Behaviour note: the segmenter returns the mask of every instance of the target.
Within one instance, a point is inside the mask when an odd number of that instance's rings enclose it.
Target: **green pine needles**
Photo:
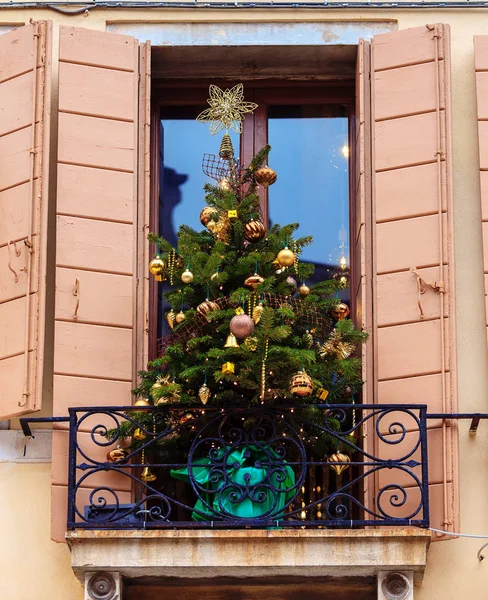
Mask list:
[[[208,405],[218,406],[300,402],[305,404],[320,403],[328,391],[327,403],[350,403],[361,387],[361,362],[353,353],[366,338],[366,334],[356,329],[350,319],[338,319],[340,281],[333,279],[311,285],[307,296],[297,294],[297,288],[306,283],[314,273],[314,265],[299,260],[302,249],[312,243],[312,237],[293,237],[299,224],[273,225],[258,241],[250,241],[246,226],[252,221],[262,222],[257,180],[260,168],[266,163],[270,147],[265,145],[244,171],[233,170],[231,161],[229,179],[226,186],[206,184],[205,191],[206,214],[201,217],[207,229],[197,231],[185,225],[179,228],[177,248],[173,248],[164,238],[151,233],[148,240],[155,245],[166,264],[165,277],[171,276],[173,287],[163,295],[167,303],[166,317],[170,322],[177,313],[184,313],[184,321],[175,324],[172,334],[163,344],[164,352],[140,374],[140,385],[133,393],[157,405],[165,403],[184,403],[193,408],[203,406],[199,391],[205,383],[209,391]],[[254,331],[245,339],[229,340],[229,325],[236,312],[244,311],[254,322]],[[313,391],[308,395],[295,396],[290,386],[292,377],[303,370],[312,379]],[[277,260],[278,253],[288,246],[298,259],[290,266],[284,268]],[[181,276],[188,268],[194,279],[189,283],[182,283]],[[258,276],[251,287],[244,282],[252,275]],[[207,312],[199,306],[206,302]],[[236,209],[237,219],[231,215]]]

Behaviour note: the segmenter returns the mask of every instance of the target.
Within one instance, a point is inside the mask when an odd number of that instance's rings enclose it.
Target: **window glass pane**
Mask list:
[[[292,222],[301,223],[297,233],[301,236],[311,235],[315,238],[312,245],[304,249],[300,259],[315,264],[316,270],[314,280],[345,277],[348,287],[340,293],[345,302],[349,300],[349,171],[348,120],[345,106],[302,105],[298,106],[269,106],[268,137],[272,150],[269,161],[271,166],[278,174],[277,182],[269,188],[269,216],[271,224],[276,222],[282,225]]]
[[[160,149],[160,192],[159,215],[159,233],[175,247],[177,242],[176,234],[180,225],[184,224],[199,230],[203,228],[198,218],[204,205],[204,183],[214,182],[202,172],[202,161],[204,153],[218,155],[222,134],[211,136],[208,125],[197,122],[196,118],[206,105],[183,107],[168,107],[163,110],[161,116]],[[159,319],[158,337],[165,336],[169,332],[164,317]],[[230,132],[236,156],[239,154],[240,135]],[[169,308],[162,305],[163,300],[161,295],[159,313]],[[167,283],[159,286],[161,293],[166,290]]]

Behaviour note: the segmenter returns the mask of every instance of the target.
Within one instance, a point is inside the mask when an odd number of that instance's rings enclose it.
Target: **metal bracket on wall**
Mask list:
[[[480,421],[488,419],[488,413],[427,413],[426,417],[427,419],[458,420],[463,420],[470,419],[471,421],[469,433],[476,434]]]
[[[65,422],[69,422],[69,417],[24,417],[19,419],[23,432],[26,437],[30,437],[35,439],[30,426],[33,423],[50,423]]]

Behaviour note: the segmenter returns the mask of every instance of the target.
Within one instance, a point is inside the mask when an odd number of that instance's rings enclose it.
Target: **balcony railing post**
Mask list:
[[[429,490],[428,469],[428,447],[427,424],[427,407],[420,407],[420,426],[421,448],[422,476],[422,487],[421,492],[422,496],[423,516],[424,527],[428,528],[430,525]]]
[[[77,414],[76,409],[69,408],[69,447],[68,470],[68,499],[67,522],[67,529],[75,528],[76,500],[75,496],[76,492],[76,469],[77,447]]]

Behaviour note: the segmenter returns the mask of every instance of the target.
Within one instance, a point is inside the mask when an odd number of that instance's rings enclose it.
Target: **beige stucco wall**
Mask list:
[[[0,25],[21,24],[31,19],[52,19],[55,24],[54,39],[60,23],[103,30],[107,21],[213,21],[256,21],[371,20],[378,19],[397,20],[399,30],[439,21],[451,25],[452,53],[455,231],[456,253],[459,398],[459,410],[488,412],[488,380],[479,195],[478,154],[473,46],[473,35],[488,33],[488,10],[369,10],[365,11],[343,10],[207,10],[194,8],[189,10],[95,10],[87,14],[69,17],[47,10],[8,9],[0,11]],[[50,472],[48,464],[34,465],[0,464],[0,522],[1,526],[0,563],[0,593],[7,600],[79,599],[82,590],[71,574],[68,547],[49,541]],[[475,556],[483,540],[460,539],[431,545],[425,580],[415,597],[422,600],[438,597],[447,600],[480,600],[487,597],[488,560],[480,563]],[[469,436],[467,422],[460,424],[461,488],[461,528],[463,532],[488,535],[488,423],[482,423],[476,437]]]
[[[0,463],[0,597],[6,600],[82,600],[84,590],[71,571],[69,548],[64,544],[58,544],[50,540],[50,463],[34,464]]]

